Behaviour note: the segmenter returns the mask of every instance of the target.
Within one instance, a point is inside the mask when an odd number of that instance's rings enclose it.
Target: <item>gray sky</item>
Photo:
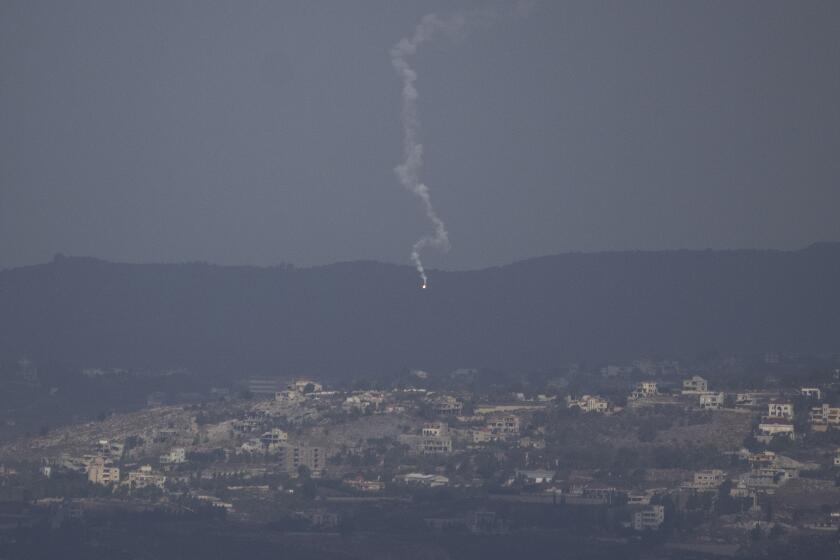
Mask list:
[[[483,5],[475,2],[313,1],[290,2],[62,1],[4,0],[0,12],[0,268],[42,262],[57,252],[127,261],[209,261],[221,263],[309,265],[344,260],[373,259],[407,263],[412,242],[430,229],[417,200],[398,185],[393,168],[401,159],[400,84],[387,51],[428,12],[444,14]],[[503,19],[456,42],[440,40],[415,56],[426,159],[424,177],[453,242],[450,254],[425,253],[427,266],[468,269],[563,251],[680,248],[797,248],[818,240],[840,240],[840,2],[697,2],[551,1],[539,3],[527,19]]]

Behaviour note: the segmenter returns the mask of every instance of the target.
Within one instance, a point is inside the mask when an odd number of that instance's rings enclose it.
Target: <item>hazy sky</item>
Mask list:
[[[312,265],[340,260],[373,259],[407,263],[412,242],[430,229],[417,200],[400,187],[392,169],[401,159],[400,84],[387,51],[425,15],[484,6],[479,2],[295,1],[2,1],[0,13],[0,268],[46,261],[56,252],[127,261],[207,261],[227,263]],[[449,254],[425,253],[427,265],[446,268],[480,267],[548,253],[613,249],[799,247],[818,240],[840,240],[840,3],[835,1],[603,2],[539,2],[528,18],[500,20],[457,41],[440,40],[415,56],[426,159],[424,174],[439,214],[448,224],[453,248]]]

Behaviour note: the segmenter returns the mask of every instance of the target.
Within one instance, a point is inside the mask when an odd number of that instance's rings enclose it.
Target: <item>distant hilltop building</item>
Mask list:
[[[636,384],[636,387],[630,395],[629,398],[633,400],[637,400],[654,397],[659,394],[657,384],[657,382],[651,381],[644,381]]]
[[[168,453],[164,454],[159,457],[159,463],[162,465],[167,465],[182,464],[186,462],[186,453],[185,449],[181,447],[171,449]]]
[[[448,424],[441,422],[433,422],[424,424],[420,435],[403,434],[399,438],[400,443],[407,445],[416,453],[429,454],[447,454],[452,452],[452,439],[450,435]]]
[[[767,418],[777,418],[792,419],[794,416],[794,408],[792,403],[781,401],[773,401],[768,404],[768,409]]]
[[[840,407],[833,407],[828,404],[824,403],[819,406],[812,407],[809,413],[809,419],[811,427],[814,431],[825,431],[829,428],[835,428],[840,426]]]
[[[323,391],[323,384],[307,378],[298,378],[288,387],[301,393],[310,393]]]
[[[633,529],[637,531],[658,530],[665,520],[665,508],[661,505],[655,505],[640,511],[634,513],[633,518]]]
[[[398,475],[394,477],[394,481],[406,484],[413,484],[422,486],[435,487],[445,486],[449,484],[449,478],[442,475],[418,473],[408,473],[406,474]]]
[[[708,384],[707,380],[699,376],[696,375],[683,381],[683,385],[682,394],[691,394],[704,393],[708,392]]]
[[[457,416],[461,414],[463,410],[463,403],[456,398],[448,395],[446,396],[442,396],[435,399],[432,404],[435,414],[443,416]]]
[[[306,467],[310,472],[313,477],[320,477],[326,467],[327,458],[331,453],[328,449],[318,446],[311,446],[300,444],[294,444],[284,443],[277,446],[278,460],[279,466],[288,473],[294,476],[297,475],[301,467]]]
[[[278,392],[284,390],[280,380],[275,378],[252,378],[246,380],[244,383],[244,388],[251,393],[255,395],[274,395]]]
[[[707,392],[699,395],[699,408],[703,410],[720,410],[724,405],[725,396],[723,392],[713,393],[715,392]]]
[[[603,414],[609,412],[609,402],[605,399],[596,395],[584,395],[578,399],[572,399],[571,397],[567,397],[567,405],[569,409],[577,408],[584,412],[594,412]]]
[[[166,481],[166,476],[159,473],[154,472],[151,465],[143,465],[138,469],[129,473],[127,483],[130,488],[134,490],[150,487],[155,487],[163,489]]]
[[[820,388],[812,387],[802,387],[800,390],[800,395],[805,398],[814,399],[818,400],[822,398]]]
[[[109,464],[104,457],[97,457],[87,466],[86,473],[89,481],[95,484],[110,485],[119,483],[120,479],[120,469]]]

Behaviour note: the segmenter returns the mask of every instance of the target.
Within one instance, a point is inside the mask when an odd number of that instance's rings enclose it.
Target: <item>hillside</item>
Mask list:
[[[840,244],[825,243],[797,251],[693,251],[568,254],[533,259],[501,267],[465,272],[431,271],[429,290],[421,290],[412,268],[364,261],[301,269],[286,267],[227,267],[204,264],[119,264],[84,258],[59,258],[47,264],[0,271],[0,356],[60,360],[88,367],[182,366],[245,375],[257,373],[343,375],[400,371],[410,368],[445,368],[468,367],[517,368],[549,367],[573,360],[614,360],[648,355],[695,356],[703,352],[762,352],[767,351],[832,352],[840,348]]]

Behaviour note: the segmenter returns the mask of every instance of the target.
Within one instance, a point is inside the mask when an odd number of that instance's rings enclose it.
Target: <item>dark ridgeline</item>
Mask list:
[[[518,368],[549,367],[577,359],[606,360],[652,355],[694,357],[703,352],[840,351],[840,244],[818,244],[799,251],[691,251],[570,254],[533,259],[506,266],[466,272],[430,272],[430,289],[420,291],[418,277],[411,267],[368,262],[345,263],[305,269],[213,266],[206,264],[115,264],[87,258],[58,258],[49,264],[0,271],[0,354],[7,356],[27,355],[41,359],[57,359],[88,366],[182,366],[240,375],[265,372],[355,376],[366,373],[387,373],[411,367],[434,368],[477,367]]]

